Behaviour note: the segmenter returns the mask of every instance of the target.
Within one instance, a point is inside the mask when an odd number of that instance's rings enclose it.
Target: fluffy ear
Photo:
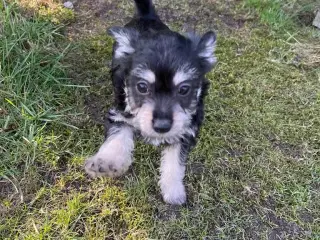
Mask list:
[[[199,57],[201,58],[202,62],[204,68],[206,72],[210,71],[215,64],[217,60],[214,54],[215,49],[216,45],[216,36],[214,32],[210,31],[209,31],[202,36],[197,46],[197,52]]]
[[[135,30],[130,28],[120,27],[112,27],[107,30],[107,33],[113,37],[117,43],[115,49],[114,48],[115,54],[115,58],[118,58],[129,55],[135,52],[135,45],[139,36],[139,33]]]

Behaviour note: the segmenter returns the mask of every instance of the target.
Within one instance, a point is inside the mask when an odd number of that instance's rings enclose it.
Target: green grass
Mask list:
[[[65,106],[66,93],[71,90],[64,86],[67,82],[63,67],[60,62],[64,55],[64,49],[56,48],[60,37],[59,28],[45,22],[35,21],[29,21],[18,15],[14,15],[15,11],[14,6],[9,6],[5,11],[1,12],[1,21],[3,24],[1,27],[0,45],[1,61],[0,69],[1,85],[0,95],[1,99],[1,119],[0,121],[2,134],[0,139],[1,151],[3,155],[0,165],[0,173],[5,175],[10,174],[16,175],[19,170],[16,166],[20,164],[22,159],[26,169],[31,164],[36,156],[28,153],[36,148],[37,141],[48,124],[60,124],[69,125],[61,120],[67,112],[69,106]]]
[[[110,60],[112,43],[104,32],[83,33],[78,39],[65,37],[71,29],[42,20],[21,15],[16,7],[10,6],[0,11],[0,109],[0,239],[320,239],[319,221],[320,211],[319,197],[320,175],[320,72],[318,63],[311,63],[310,58],[299,52],[307,50],[316,59],[316,51],[310,51],[320,38],[313,28],[299,26],[294,13],[285,15],[293,6],[302,6],[294,12],[308,11],[307,5],[295,0],[290,6],[289,1],[261,1],[246,0],[232,2],[233,6],[226,6],[224,1],[216,1],[218,10],[232,13],[233,18],[241,18],[249,10],[257,16],[253,22],[248,21],[240,30],[228,29],[222,20],[217,22],[219,32],[217,54],[219,62],[214,71],[208,74],[211,86],[206,102],[206,120],[201,132],[198,144],[191,154],[187,166],[186,184],[188,193],[188,203],[181,208],[163,204],[157,183],[159,175],[159,149],[137,142],[132,170],[120,179],[88,179],[82,167],[85,158],[95,152],[103,140],[103,128],[100,122],[105,110],[110,106],[112,92],[107,64]],[[158,5],[171,14],[180,9],[187,14],[192,10],[183,2]],[[91,18],[100,26],[104,24],[114,25],[111,19],[104,21],[92,14]],[[200,16],[195,20],[203,29],[209,16]],[[119,5],[120,11],[127,11],[128,5],[124,2]],[[183,25],[174,19],[169,24],[176,26]],[[79,15],[74,21],[82,22]],[[294,48],[299,40],[299,49]]]
[[[313,15],[314,10],[317,6],[315,0],[297,0],[293,1],[281,0],[246,0],[244,5],[255,11],[263,23],[265,23],[271,26],[276,30],[285,31],[295,31],[297,26],[303,24],[310,24],[310,22],[306,23],[302,21],[312,21],[314,16]],[[310,14],[312,16],[307,19],[300,19],[298,18],[306,17]]]

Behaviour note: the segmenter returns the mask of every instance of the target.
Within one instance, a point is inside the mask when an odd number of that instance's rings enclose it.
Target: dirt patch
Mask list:
[[[263,216],[264,216],[264,219],[260,219],[263,221],[267,228],[268,234],[268,239],[271,240],[288,239],[294,239],[298,237],[301,237],[306,235],[306,233],[302,227],[297,224],[298,223],[288,221],[285,219],[281,217],[276,215],[275,210],[276,212],[276,201],[270,196],[269,196],[261,203],[264,208],[260,214],[258,215]]]
[[[60,177],[64,172],[59,169],[57,170],[39,169],[38,172],[41,177],[43,183],[45,184],[54,185]]]
[[[242,28],[247,20],[239,17],[238,11],[240,2],[236,0],[224,1],[201,0],[191,1],[186,0],[175,2],[166,0],[155,2],[157,13],[164,22],[171,26],[182,26],[187,23],[191,29],[202,31],[213,29],[217,30],[220,32],[229,32],[227,28],[235,30]],[[111,0],[100,0],[96,1],[86,0],[77,0],[74,5],[76,20],[66,28],[69,37],[76,38],[104,33],[108,27],[117,25],[122,26],[130,20],[134,13],[134,6],[132,1],[120,1],[116,2]]]
[[[180,211],[184,207],[172,205],[164,205],[162,204],[155,209],[156,213],[155,214],[156,218],[160,219],[161,220],[167,221],[176,219],[180,217],[181,215]]]
[[[315,17],[315,13],[311,11],[304,11],[300,12],[297,16],[297,21],[300,25],[305,26],[312,26],[312,23]]]
[[[234,158],[241,157],[244,153],[241,151],[236,149],[232,149],[230,148],[226,150],[226,154],[230,157]]]
[[[0,201],[2,201],[6,199],[12,199],[17,192],[14,188],[13,184],[9,181],[4,179],[0,179]],[[0,214],[1,212],[1,206],[4,207],[1,203],[0,205]]]
[[[16,183],[10,181],[6,179],[0,179],[0,218],[6,216],[9,212],[14,210],[23,200],[23,196],[21,190]]]
[[[295,146],[291,144],[284,142],[280,142],[280,141],[278,142],[274,142],[272,143],[273,147],[280,151],[285,155],[291,156],[293,158],[298,159],[302,157],[303,155],[303,151],[299,146]]]
[[[232,28],[239,29],[243,27],[246,21],[245,19],[236,18],[235,19],[233,15],[229,14],[223,14],[225,15],[220,15],[221,20],[228,26]]]
[[[62,192],[67,193],[77,190],[75,191],[79,192],[86,192],[90,190],[90,186],[89,188],[90,182],[91,180],[88,178],[83,178],[79,179],[75,179],[71,181],[66,182],[64,188],[63,187]],[[77,170],[79,171],[83,170],[81,169]]]
[[[299,159],[303,157],[303,153],[304,153],[303,149],[301,146],[297,146],[280,140],[272,137],[270,137],[268,138],[270,142],[272,147],[279,151],[283,154],[290,157],[295,159]]]
[[[302,65],[309,68],[310,67],[320,67],[320,45],[319,43],[314,41],[315,42],[309,43],[296,43],[292,45],[292,52],[297,55],[295,59],[293,59],[293,64],[300,65]]]
[[[11,194],[10,193],[14,192],[13,190],[13,186],[9,181],[4,179],[0,179],[0,199],[7,197],[7,196]]]
[[[62,170],[60,171],[65,171],[67,169],[69,160],[72,158],[72,153],[66,151],[59,153],[59,157],[57,163],[57,167]]]
[[[205,164],[204,164],[200,162],[195,162],[188,165],[187,170],[188,174],[193,175],[201,175],[205,173],[206,169]]]
[[[268,235],[268,239],[271,240],[276,240],[290,238],[295,238],[299,236],[303,236],[304,235],[304,231],[303,230],[300,226],[293,222],[289,222],[284,219],[280,217],[275,215],[276,214],[272,212],[268,212],[266,216],[267,220],[273,224],[275,225],[270,231]]]
[[[77,0],[74,5],[74,10],[76,14],[76,21],[71,24],[67,27],[67,32],[69,37],[74,38],[81,38],[103,33],[109,27],[111,23],[115,25],[122,25],[128,20],[125,16],[126,16],[125,8],[124,7],[124,3],[121,3],[110,0],[100,0],[96,1],[86,0]]]
[[[261,237],[262,233],[266,231],[266,226],[262,220],[260,218],[256,217],[257,218],[252,219],[252,223],[251,226],[245,228],[245,233],[246,239],[261,239]]]
[[[299,216],[299,219],[305,223],[312,223],[314,222],[314,218],[312,214],[312,213],[307,210],[302,210],[298,212]]]
[[[262,205],[268,209],[272,210],[273,212],[276,208],[276,201],[270,196],[268,196],[262,203]]]
[[[310,234],[308,231],[306,231],[300,226],[297,223],[289,221],[284,218],[277,215],[276,212],[277,202],[269,195],[265,200],[261,202],[261,208],[252,208],[249,213],[253,217],[251,226],[246,228],[246,237],[249,239],[261,239],[261,238],[265,232],[268,235],[267,240],[295,239],[303,239]],[[303,211],[300,215],[301,218],[305,218],[305,222],[309,222],[313,219],[308,212]]]
[[[101,100],[101,96],[99,96],[93,93],[90,94],[85,97],[86,114],[87,113],[91,118],[91,119],[95,121],[95,123],[104,125],[104,121],[105,115],[107,112],[103,103],[104,102],[102,98]]]

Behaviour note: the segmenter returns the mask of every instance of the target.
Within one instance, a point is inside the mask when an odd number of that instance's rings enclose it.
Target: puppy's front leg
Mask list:
[[[160,169],[161,175],[159,183],[161,190],[163,198],[166,203],[179,205],[185,203],[186,199],[186,195],[185,188],[183,183],[183,179],[185,174],[185,154],[180,143],[176,143],[178,144],[171,145],[165,148],[162,153],[161,164]]]
[[[102,145],[97,153],[93,156],[86,160],[85,167],[86,172],[92,177],[107,176],[112,177],[116,177],[121,175],[125,173],[128,169],[132,162],[132,151],[134,147],[133,131],[128,125],[124,124],[116,125],[118,124],[112,124],[109,129],[107,137],[105,141]]]

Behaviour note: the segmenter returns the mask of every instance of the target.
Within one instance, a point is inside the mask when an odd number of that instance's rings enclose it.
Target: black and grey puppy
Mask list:
[[[186,194],[183,180],[185,173],[185,162],[190,150],[195,144],[195,140],[204,117],[204,98],[209,84],[204,75],[210,71],[216,62],[214,54],[216,37],[212,31],[208,32],[201,37],[191,34],[182,35],[172,31],[160,20],[155,11],[151,0],[135,0],[137,12],[131,21],[123,27],[113,27],[107,31],[115,40],[113,51],[112,70],[112,78],[115,96],[115,107],[109,111],[106,129],[106,139],[97,153],[86,161],[85,170],[91,177],[106,176],[114,177],[119,176],[126,172],[132,163],[132,152],[134,148],[134,138],[139,135],[148,143],[156,145],[164,144],[164,149],[162,153],[160,170],[161,174],[159,183],[164,201],[171,204],[183,204],[186,200]]]

